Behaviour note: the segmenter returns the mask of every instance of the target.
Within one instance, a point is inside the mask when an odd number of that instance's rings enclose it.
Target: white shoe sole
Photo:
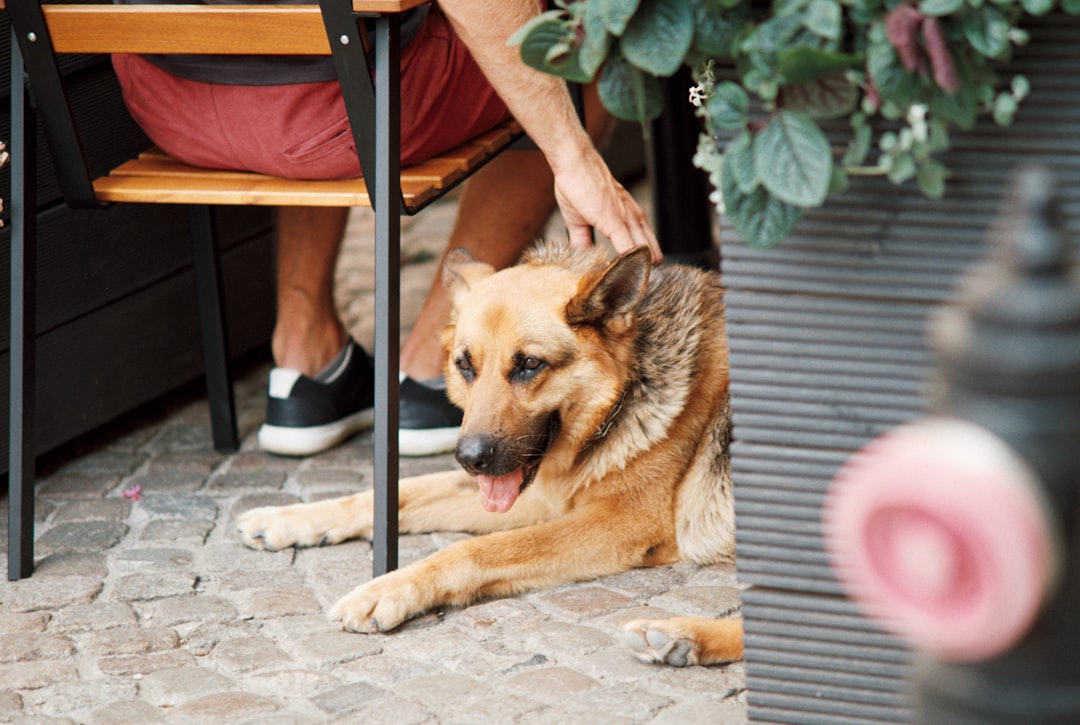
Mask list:
[[[374,409],[366,409],[329,424],[319,426],[299,427],[277,426],[263,423],[258,433],[258,443],[263,450],[280,455],[295,456],[306,456],[319,453],[333,447],[358,432],[372,427],[374,420]]]
[[[460,427],[452,427],[420,430],[416,429],[399,429],[399,455],[413,457],[431,456],[446,453],[452,451],[456,448]]]

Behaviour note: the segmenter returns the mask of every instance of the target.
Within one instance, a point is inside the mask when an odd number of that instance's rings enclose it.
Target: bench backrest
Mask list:
[[[125,6],[109,4],[41,3],[37,0],[0,0],[0,8],[10,15],[18,44],[13,50],[12,64],[24,63],[57,166],[58,176],[66,199],[72,207],[89,208],[98,205],[55,55],[65,53],[167,53],[277,55],[332,55],[342,84],[343,94],[365,177],[374,169],[375,90],[366,50],[368,36],[357,24],[362,16],[388,19],[395,43],[399,13],[422,4],[425,0],[322,0],[316,5],[155,5]]]

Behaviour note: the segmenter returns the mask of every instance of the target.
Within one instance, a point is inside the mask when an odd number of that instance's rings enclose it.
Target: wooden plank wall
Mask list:
[[[722,259],[731,346],[734,428],[733,463],[737,503],[738,565],[741,578],[752,587],[744,594],[750,715],[754,722],[839,724],[902,721],[911,716],[904,680],[910,654],[858,614],[842,596],[824,557],[819,523],[824,492],[839,464],[870,439],[918,415],[931,360],[922,343],[926,320],[937,306],[948,301],[957,275],[982,255],[987,228],[1004,192],[1004,170],[1024,161],[1044,161],[1056,171],[1070,235],[1080,241],[1080,54],[1074,51],[1080,20],[1055,18],[1032,24],[1033,39],[1008,70],[1028,74],[1033,88],[1012,128],[1002,131],[986,122],[970,133],[955,132],[948,165],[955,170],[946,200],[927,205],[917,191],[870,179],[858,184],[838,203],[808,215],[794,236],[769,252],[749,249],[726,223],[722,225]]]

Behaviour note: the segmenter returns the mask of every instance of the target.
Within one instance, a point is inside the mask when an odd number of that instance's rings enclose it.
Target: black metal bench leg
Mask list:
[[[398,568],[398,438],[399,416],[398,400],[399,384],[398,375],[400,336],[400,129],[398,16],[385,14],[377,19],[375,25],[375,65],[379,72],[375,90],[376,98],[375,147],[377,151],[374,180],[376,201],[375,208],[375,369],[376,373],[374,451],[374,476],[375,514],[373,544],[373,572],[377,576]]]
[[[12,39],[10,89],[12,155],[11,159],[10,312],[8,498],[9,535],[8,548],[8,579],[13,580],[29,577],[33,570],[35,454],[36,258],[36,121],[23,80],[23,61],[17,45]]]
[[[232,452],[240,448],[230,367],[226,318],[219,261],[216,224],[211,208],[205,205],[193,205],[190,209],[190,230],[192,241],[201,333],[204,355],[204,362],[214,448],[221,452]]]

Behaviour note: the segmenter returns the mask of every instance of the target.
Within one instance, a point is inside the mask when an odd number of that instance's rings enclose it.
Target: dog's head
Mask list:
[[[629,375],[636,329],[636,312],[646,288],[650,267],[648,251],[639,247],[608,263],[598,253],[576,258],[565,252],[534,256],[532,261],[498,272],[461,249],[451,253],[444,267],[444,280],[453,300],[451,319],[443,340],[448,353],[447,376],[449,397],[465,411],[456,451],[457,461],[479,480],[483,506],[490,511],[507,512],[544,462],[568,468],[617,403]]]

